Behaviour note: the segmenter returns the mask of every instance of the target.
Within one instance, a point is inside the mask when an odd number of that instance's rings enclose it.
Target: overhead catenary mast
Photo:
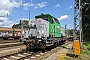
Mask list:
[[[80,47],[82,51],[82,43],[83,37],[82,24],[82,0],[74,0],[74,28],[73,32],[74,40],[79,40],[80,42]],[[80,35],[78,39],[77,32],[79,29]]]

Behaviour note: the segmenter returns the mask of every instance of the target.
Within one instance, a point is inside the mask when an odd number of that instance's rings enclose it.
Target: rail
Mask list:
[[[24,45],[24,43],[7,43],[5,44],[0,44],[0,48],[2,49],[3,48],[7,48],[17,46]]]

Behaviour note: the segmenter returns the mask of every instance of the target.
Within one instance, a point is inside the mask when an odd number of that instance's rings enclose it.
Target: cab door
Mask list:
[[[56,37],[61,37],[61,27],[59,21],[55,18],[53,18],[54,22],[55,22],[54,25],[55,26],[54,28],[55,34],[54,32],[55,36]]]
[[[49,29],[50,35],[54,35],[53,36],[55,35],[54,31],[55,33],[55,25],[52,17],[50,18],[49,19]]]

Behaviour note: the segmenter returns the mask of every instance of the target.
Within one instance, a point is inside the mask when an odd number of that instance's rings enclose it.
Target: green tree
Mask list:
[[[70,36],[73,36],[73,29],[68,29],[68,32]],[[77,34],[79,38],[79,30],[77,30]]]
[[[22,20],[22,25],[24,29],[27,29],[29,27],[28,22],[30,21],[26,20]],[[19,23],[20,24],[15,24],[11,27],[14,28],[21,28],[21,24]]]
[[[14,28],[20,28],[20,24],[15,24],[11,27]]]
[[[83,7],[82,12],[82,24],[83,30],[84,40],[86,40],[86,39],[90,41],[89,38],[90,40],[90,0],[82,0]]]
[[[23,28],[28,28],[29,27],[28,23],[30,22],[27,20],[23,20],[22,23]]]
[[[69,32],[70,36],[73,36],[73,29],[70,29]]]

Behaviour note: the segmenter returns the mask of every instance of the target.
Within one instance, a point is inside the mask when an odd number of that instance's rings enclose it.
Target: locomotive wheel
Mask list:
[[[57,47],[58,45],[58,43],[56,41],[54,44],[54,47]]]
[[[45,49],[46,48],[46,44],[44,43],[40,43],[40,47],[41,49]]]

